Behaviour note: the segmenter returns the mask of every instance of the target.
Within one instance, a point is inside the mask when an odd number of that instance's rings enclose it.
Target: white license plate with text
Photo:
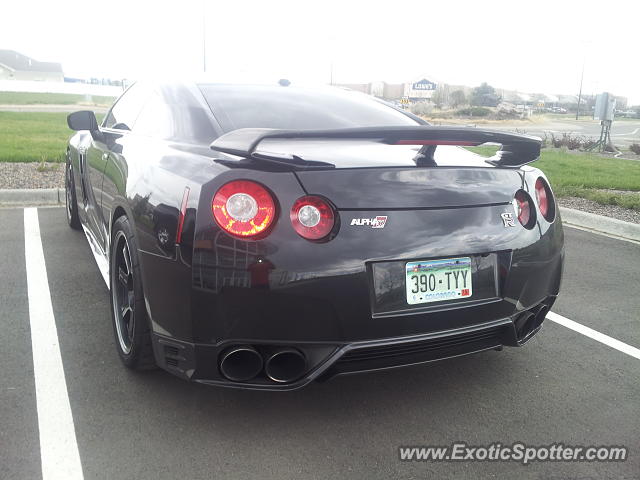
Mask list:
[[[408,262],[405,269],[406,275],[406,295],[408,304],[417,304],[469,298],[472,296],[472,270],[470,257],[442,259]]]

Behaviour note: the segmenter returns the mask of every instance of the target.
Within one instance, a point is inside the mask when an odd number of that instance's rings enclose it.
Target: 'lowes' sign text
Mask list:
[[[436,84],[428,80],[424,79],[417,82],[413,83],[412,88],[414,90],[435,90],[436,88]]]

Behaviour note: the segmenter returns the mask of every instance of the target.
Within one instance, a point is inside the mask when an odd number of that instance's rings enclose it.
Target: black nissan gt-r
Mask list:
[[[289,390],[339,374],[403,366],[508,346],[520,346],[538,332],[559,291],[564,258],[563,235],[558,208],[547,179],[540,170],[527,165],[539,157],[539,138],[470,128],[433,127],[409,113],[362,94],[330,87],[304,88],[287,84],[255,85],[184,83],[147,84],[138,82],[122,94],[99,125],[92,111],[69,114],[68,124],[75,132],[66,151],[66,200],[69,226],[84,231],[109,290],[116,348],[125,366],[136,369],[158,366],[185,379],[207,384],[270,390]],[[489,159],[460,147],[497,143],[501,149]]]

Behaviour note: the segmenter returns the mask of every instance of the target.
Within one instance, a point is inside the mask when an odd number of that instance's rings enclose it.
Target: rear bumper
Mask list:
[[[540,330],[545,314],[555,301],[555,296],[550,296],[531,308],[512,317],[461,328],[424,334],[342,344],[323,344],[270,342],[266,343],[237,341],[217,345],[195,344],[178,341],[155,334],[153,338],[157,363],[166,370],[184,379],[204,384],[245,389],[284,391],[300,389],[314,380],[324,381],[338,375],[387,369],[418,364],[470,354],[506,346],[522,346]],[[221,355],[233,345],[243,345],[250,344],[264,355],[276,348],[293,347],[304,353],[308,363],[308,369],[300,379],[284,384],[270,381],[263,372],[253,379],[245,382],[234,382],[227,379],[220,372],[218,362]]]

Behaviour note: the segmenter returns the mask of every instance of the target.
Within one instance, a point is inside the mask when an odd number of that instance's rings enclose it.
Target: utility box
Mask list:
[[[596,101],[595,105],[594,118],[603,121],[613,121],[616,103],[616,101],[612,94],[605,92],[596,96]]]

